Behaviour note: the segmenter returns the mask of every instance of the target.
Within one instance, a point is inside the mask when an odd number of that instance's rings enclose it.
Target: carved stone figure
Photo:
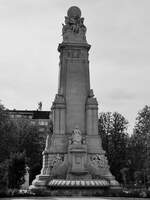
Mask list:
[[[59,164],[62,163],[63,159],[62,158],[58,153],[54,158],[53,161],[53,167],[55,167]]]
[[[84,18],[81,17],[81,12],[79,8],[75,6],[74,6],[69,9],[67,15],[69,15],[65,17],[65,24],[61,24],[63,25],[62,32],[63,37],[64,41],[77,41],[75,40],[82,41],[80,40],[85,41],[86,41],[85,35],[86,31],[86,26],[84,24]]]
[[[80,9],[74,6],[75,7],[72,7],[69,9],[67,14],[69,15],[65,17],[65,24],[63,24],[63,28],[62,32],[63,34],[68,30],[70,30],[74,32],[75,33],[79,33],[79,31],[83,30],[81,31],[86,32],[86,28],[84,24],[84,18],[81,18],[81,13]]]
[[[42,111],[42,103],[41,100],[38,104],[38,111]]]
[[[77,126],[73,131],[72,138],[72,143],[75,144],[81,144],[82,142],[82,137],[81,132]]]
[[[106,157],[103,155],[98,154],[91,156],[91,160],[96,166],[100,168],[104,168],[107,167],[108,163]]]

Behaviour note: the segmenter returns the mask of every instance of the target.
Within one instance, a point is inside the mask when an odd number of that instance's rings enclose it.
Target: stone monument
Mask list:
[[[102,147],[101,139],[98,133],[98,104],[96,99],[90,86],[89,65],[88,54],[90,47],[86,39],[86,27],[84,24],[84,18],[81,17],[81,12],[79,8],[74,6],[70,7],[65,18],[65,24],[63,24],[62,32],[63,42],[58,47],[58,51],[60,52],[59,73],[59,81],[58,92],[55,97],[52,107],[53,127],[53,132],[52,137],[47,136],[46,145],[43,155],[43,167],[39,176],[38,174],[30,187],[30,189],[34,191],[48,189],[57,187],[81,187],[99,187],[97,188],[106,187],[116,187],[120,185],[115,179],[115,177],[111,174],[105,152]]]

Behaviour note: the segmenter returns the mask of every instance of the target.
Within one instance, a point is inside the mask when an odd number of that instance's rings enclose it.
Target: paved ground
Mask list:
[[[116,197],[108,197],[108,198],[106,197],[102,198],[104,197],[99,198],[101,197],[37,197],[33,198],[3,198],[0,200],[19,200],[17,199],[22,200],[89,200],[87,199],[92,200],[143,200],[143,198],[132,198]]]

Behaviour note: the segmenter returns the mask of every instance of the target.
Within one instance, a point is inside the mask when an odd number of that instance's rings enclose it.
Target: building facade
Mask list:
[[[23,120],[21,119],[27,120],[33,125],[37,126],[39,131],[41,134],[45,134],[46,135],[48,131],[50,125],[51,117],[51,111],[32,110],[18,110],[14,109],[12,110],[8,110],[9,115],[12,120]]]

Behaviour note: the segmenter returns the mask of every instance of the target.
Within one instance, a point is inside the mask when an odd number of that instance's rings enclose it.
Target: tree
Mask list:
[[[1,162],[0,165],[0,195],[5,195],[7,191],[8,187],[8,175],[7,166],[7,162],[5,161],[6,162]]]
[[[101,135],[102,141],[102,145],[107,154],[108,157],[109,155],[109,136],[112,130],[112,114],[109,112],[105,113],[100,113],[99,118],[99,134]]]
[[[5,108],[1,103],[0,106],[0,164],[6,160],[9,159],[11,153],[21,153],[25,152],[26,154],[26,162],[30,169],[30,182],[34,179],[35,175],[39,173],[42,166],[42,151],[44,150],[45,138],[41,135],[37,126],[32,124],[30,120],[25,119],[21,119],[13,120],[9,117],[9,114]]]
[[[108,112],[106,113],[100,113],[99,118],[99,133],[101,136],[102,140],[102,144],[108,158],[109,163],[111,171],[115,176],[118,181],[123,181],[122,178],[120,171],[122,168],[126,167],[127,162],[126,159],[126,148],[128,140],[128,138],[127,127],[128,123],[124,116],[116,112],[112,113]]]
[[[22,119],[15,121],[17,129],[16,127],[16,129],[18,138],[17,139],[18,147],[17,147],[19,152],[21,152],[25,151],[26,153],[27,159],[28,157],[28,162],[29,164],[34,163],[39,161],[39,157],[41,157],[41,155],[43,148],[43,142],[41,137],[37,126],[31,124],[29,120]]]
[[[27,165],[29,166],[30,170],[30,182],[34,179],[36,174],[40,173],[40,169],[42,168],[42,151],[44,150],[44,146],[43,145],[45,141],[43,141],[45,137],[41,137],[40,133],[37,126],[36,125],[32,125],[29,120],[25,119],[20,119],[15,122],[17,134],[17,144],[18,144],[17,148],[18,152],[24,152],[26,153],[26,157]]]
[[[20,187],[24,182],[24,176],[26,172],[26,162],[25,153],[13,153],[15,154],[11,154],[10,159],[8,161],[8,187],[12,189],[17,188],[15,189],[20,189]]]
[[[150,173],[148,169],[150,169],[150,107],[146,105],[143,109],[139,111],[137,115],[135,124],[133,134],[131,137],[130,146],[131,151],[130,156],[132,156],[133,168],[133,173],[136,174],[137,174],[137,172],[143,173],[143,177],[145,173],[146,177],[145,177],[147,180],[148,181]],[[143,179],[144,181],[144,178]]]
[[[10,152],[16,152],[17,148],[16,133],[16,128],[14,124],[9,117],[8,113],[4,106],[1,103],[0,106],[0,163],[4,161],[9,158],[10,154]]]

